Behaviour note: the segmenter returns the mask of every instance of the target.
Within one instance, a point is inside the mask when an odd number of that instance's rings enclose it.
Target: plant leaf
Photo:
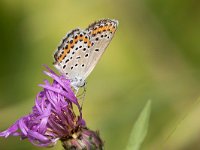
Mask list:
[[[142,143],[145,138],[146,134],[147,134],[149,121],[151,109],[151,101],[149,100],[146,104],[141,113],[139,117],[134,125],[132,130],[131,133],[130,137],[126,150],[139,150]]]

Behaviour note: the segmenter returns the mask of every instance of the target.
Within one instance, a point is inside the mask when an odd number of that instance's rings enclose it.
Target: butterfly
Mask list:
[[[85,81],[88,76],[92,71],[98,62],[107,47],[111,41],[113,37],[118,26],[118,22],[117,20],[109,19],[103,19],[93,23],[83,30],[78,28],[73,30],[66,34],[66,36],[65,36],[56,50],[54,54],[54,63],[53,63],[56,69],[67,78],[71,81],[71,85],[77,92],[79,88],[84,86],[86,81]]]

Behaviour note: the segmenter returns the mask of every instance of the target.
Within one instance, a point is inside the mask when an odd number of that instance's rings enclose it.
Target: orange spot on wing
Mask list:
[[[92,31],[92,34],[97,34],[99,31],[101,33],[102,32],[106,30],[106,31],[110,30],[108,31],[114,32],[116,29],[112,26],[114,25],[110,24],[109,25],[97,28],[96,30]]]
[[[85,37],[84,40],[83,38],[84,42],[88,42],[88,41]]]
[[[82,40],[85,42],[87,42],[89,47],[91,46],[91,41],[87,38],[84,37],[86,36],[82,36],[81,38],[80,34],[76,39],[75,38],[71,44],[69,42],[68,47],[67,49],[64,49],[64,53],[63,54],[59,56],[57,61],[60,63],[64,58],[67,54],[68,53],[70,52],[71,47],[73,47],[76,43],[77,41]]]
[[[107,30],[107,27],[105,25],[102,29],[102,31]]]
[[[116,29],[113,27],[111,28],[111,32],[115,32]]]
[[[91,45],[91,41],[88,41],[88,46],[91,47],[92,43]]]
[[[69,44],[67,49],[64,49],[64,52],[58,59],[59,64],[64,58],[70,50],[71,46],[75,45],[74,44],[74,43],[70,44]]]

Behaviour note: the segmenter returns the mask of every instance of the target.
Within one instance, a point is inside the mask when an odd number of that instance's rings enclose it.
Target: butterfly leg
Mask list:
[[[86,86],[82,87],[84,88],[84,90],[82,94],[83,94],[82,97],[81,109],[82,109],[84,101],[86,94]]]
[[[74,91],[76,97],[79,97],[77,96],[79,89],[75,89],[75,93]]]
[[[76,90],[76,96],[77,94],[76,98],[77,97],[79,102],[81,100],[82,101],[81,104],[81,109],[83,106],[84,101],[86,94],[86,85],[83,86],[83,91],[78,95],[77,96],[78,93]]]

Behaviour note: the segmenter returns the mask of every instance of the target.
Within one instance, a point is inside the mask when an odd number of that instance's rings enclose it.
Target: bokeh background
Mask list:
[[[47,78],[42,72],[44,68],[41,64],[46,64],[52,68],[53,57],[53,53],[63,36],[70,30],[77,27],[85,28],[94,21],[103,18],[114,18],[119,20],[119,27],[114,38],[100,61],[88,79],[86,98],[84,104],[83,114],[88,126],[94,130],[99,130],[101,135],[105,142],[105,148],[108,150],[121,150],[125,148],[130,134],[131,129],[139,114],[148,99],[152,99],[152,111],[148,134],[142,146],[142,150],[196,150],[200,149],[200,104],[198,99],[200,95],[200,1],[196,0],[168,0],[164,1],[156,0],[101,0],[97,1],[89,0],[76,0],[72,1],[66,0],[61,0],[57,1],[51,0],[0,0],[0,130],[2,131],[12,124],[15,120],[30,112],[33,105],[35,96],[41,89],[37,85]],[[0,150],[37,150],[41,149],[34,146],[26,141],[20,141],[18,137],[11,137],[7,139],[0,138]],[[51,150],[60,150],[61,146],[58,144]]]

